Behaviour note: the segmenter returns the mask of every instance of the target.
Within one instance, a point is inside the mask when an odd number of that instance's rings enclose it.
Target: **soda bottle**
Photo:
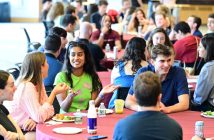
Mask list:
[[[81,109],[77,109],[76,113],[75,114],[75,124],[82,124],[82,114],[80,110]]]
[[[203,139],[204,138],[204,134],[203,130],[204,126],[204,122],[202,121],[196,121],[195,126],[195,135],[196,135],[201,138]]]
[[[90,100],[89,103],[89,107],[87,116],[88,120],[88,133],[91,134],[96,134],[97,132],[97,114],[95,106],[95,104],[94,100]]]
[[[100,103],[100,105],[98,109],[98,116],[101,117],[105,117],[106,115],[106,109],[104,103],[102,103],[104,102]]]

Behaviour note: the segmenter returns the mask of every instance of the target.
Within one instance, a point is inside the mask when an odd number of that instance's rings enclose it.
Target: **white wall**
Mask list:
[[[11,13],[11,17],[14,18],[38,18],[39,16],[39,0],[0,0],[0,2],[8,2],[10,3]]]

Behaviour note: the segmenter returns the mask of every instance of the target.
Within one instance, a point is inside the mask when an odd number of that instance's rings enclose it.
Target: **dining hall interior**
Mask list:
[[[214,0],[39,0],[35,1],[23,0],[0,0],[0,118],[4,121],[0,121],[0,139],[36,140],[99,139],[130,140],[139,139],[214,140],[214,74]]]

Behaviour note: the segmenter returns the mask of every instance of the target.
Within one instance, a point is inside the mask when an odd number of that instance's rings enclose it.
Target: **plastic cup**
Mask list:
[[[124,105],[124,100],[120,99],[116,99],[114,102],[115,104],[115,113],[118,114],[122,114],[123,113]]]

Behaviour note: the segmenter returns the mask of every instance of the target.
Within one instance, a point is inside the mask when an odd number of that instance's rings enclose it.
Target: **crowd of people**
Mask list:
[[[125,107],[138,112],[119,121],[115,127],[113,139],[125,139],[129,140],[134,139],[156,139],[157,137],[182,140],[182,128],[176,121],[169,118],[166,114],[176,112],[184,111],[190,109],[196,111],[214,111],[214,34],[214,13],[208,15],[207,26],[208,30],[206,34],[201,34],[200,27],[202,23],[200,16],[190,15],[186,21],[180,21],[175,23],[170,9],[160,1],[155,1],[149,0],[147,16],[145,10],[141,7],[145,4],[140,0],[122,0],[122,9],[115,12],[107,12],[108,6],[108,0],[101,0],[88,6],[86,11],[81,0],[77,0],[71,3],[53,2],[50,0],[43,0],[43,6],[41,20],[44,23],[51,23],[44,44],[37,51],[28,53],[25,57],[22,63],[20,73],[18,79],[14,80],[13,76],[6,71],[0,70],[0,117],[2,121],[0,123],[0,139],[7,139],[11,140],[16,139],[24,140],[30,137],[35,139],[35,131],[37,123],[43,123],[57,113],[77,112],[77,109],[84,110],[88,109],[89,100],[94,100],[97,107],[103,100],[106,94],[112,94],[108,108],[114,108],[114,103],[120,88],[128,88],[127,95],[125,102]],[[110,71],[99,63],[106,57],[104,50],[107,43],[112,51],[115,46],[119,52],[124,50],[123,56],[117,60],[111,72],[111,83],[105,86],[103,86],[97,72],[102,71]],[[129,40],[125,46],[123,45],[122,34],[113,29],[111,25],[115,23],[119,23],[126,27],[127,32],[138,32],[138,37],[136,36]],[[193,97],[189,92],[187,78],[198,78]],[[184,67],[193,67],[194,71],[191,74],[183,68]],[[2,105],[4,100],[10,100],[7,106]],[[145,135],[144,134],[149,128],[150,132]],[[179,60],[179,65],[173,63]],[[195,136],[193,140],[200,139]],[[131,128],[137,128],[130,132]],[[148,123],[153,125],[148,126]]]

